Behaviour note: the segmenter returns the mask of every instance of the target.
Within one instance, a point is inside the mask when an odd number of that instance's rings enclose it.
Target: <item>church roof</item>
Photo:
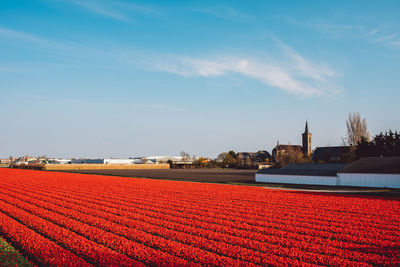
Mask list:
[[[292,148],[296,149],[300,149],[301,151],[302,146],[298,145],[280,145],[282,144],[278,145],[274,148],[277,149],[286,149],[284,150]]]

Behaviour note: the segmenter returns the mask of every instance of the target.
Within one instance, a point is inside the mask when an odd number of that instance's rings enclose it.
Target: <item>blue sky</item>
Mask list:
[[[191,154],[214,157],[226,150],[245,151],[272,150],[278,140],[282,143],[300,144],[306,119],[313,134],[313,146],[340,145],[346,133],[345,122],[349,112],[360,112],[362,117],[366,117],[371,135],[390,129],[400,130],[400,94],[400,1],[139,1],[108,0],[1,0],[0,5],[0,103],[2,118],[0,137],[0,157],[23,155],[43,155],[59,157],[120,157],[177,154],[182,150]]]

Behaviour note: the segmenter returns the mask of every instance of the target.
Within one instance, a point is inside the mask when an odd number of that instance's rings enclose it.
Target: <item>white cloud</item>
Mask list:
[[[390,43],[394,46],[396,46],[400,48],[400,40],[398,41],[393,41]]]
[[[80,6],[92,12],[117,20],[127,22],[131,21],[131,16],[130,12],[142,13],[147,14],[159,14],[159,12],[151,8],[145,6],[117,1],[109,1],[87,0],[64,0],[70,3]]]
[[[340,88],[333,79],[338,75],[324,64],[312,63],[306,59],[285,44],[284,51],[288,61],[279,61],[265,60],[248,56],[237,56],[231,55],[219,56],[212,58],[199,58],[175,55],[151,54],[144,54],[139,52],[122,54],[123,61],[140,68],[150,71],[162,71],[188,77],[214,77],[232,75],[238,75],[257,80],[266,85],[284,90],[301,96],[324,95],[329,95],[338,93]]]
[[[2,27],[0,27],[0,41],[3,40],[18,40],[26,42],[28,42],[36,44],[40,46],[57,48],[58,49],[65,50],[70,48],[70,47],[66,45],[59,42],[54,41],[42,38],[35,35],[23,32],[13,30]]]
[[[67,0],[70,2],[76,5],[81,6],[91,11],[117,20],[124,21],[129,21],[129,19],[120,12],[109,7],[102,5],[99,1],[81,0]]]
[[[254,20],[253,16],[240,12],[237,10],[231,7],[219,6],[207,6],[209,7],[199,8],[200,7],[194,8],[189,8],[189,11],[197,12],[202,13],[216,17],[221,19],[237,21],[250,21]]]
[[[290,47],[283,43],[281,43],[281,47],[285,52],[287,56],[291,58],[294,65],[294,71],[305,77],[311,78],[323,82],[330,77],[334,77],[336,75],[334,71],[332,71],[329,67],[324,64],[318,63],[320,64],[312,63],[307,60],[302,56]]]
[[[107,51],[103,51],[76,45],[69,45],[49,40],[30,34],[16,31],[0,27],[0,42],[2,37],[13,41],[18,40],[35,44],[42,47],[51,48],[56,51],[61,49],[64,54],[66,50],[77,55],[100,55],[105,60],[115,60],[115,58],[122,59],[123,63],[127,63],[148,71],[159,71],[166,72],[188,77],[213,77],[233,75],[238,75],[257,80],[266,85],[284,90],[301,96],[324,95],[328,95],[337,94],[341,89],[334,79],[339,75],[324,64],[310,61],[285,44],[280,43],[280,47],[283,52],[273,59],[266,59],[259,56],[248,56],[230,55],[199,57],[195,57],[175,55],[135,52],[123,52],[113,49]]]
[[[392,46],[398,47],[397,43],[400,42],[400,35],[397,29],[392,26],[385,25],[376,27],[370,27],[358,25],[344,24],[334,24],[316,23],[308,21],[300,21],[293,18],[284,17],[283,19],[288,22],[294,24],[304,27],[314,28],[315,29],[326,33],[335,38],[348,39],[356,39],[365,40],[372,43],[379,43],[387,45]]]

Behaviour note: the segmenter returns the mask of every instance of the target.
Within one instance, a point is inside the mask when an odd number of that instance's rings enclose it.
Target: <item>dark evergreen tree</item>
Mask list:
[[[375,136],[371,142],[368,142],[365,138],[361,139],[357,145],[355,153],[356,159],[364,157],[400,157],[400,133],[396,131],[388,130],[385,134],[381,133]]]

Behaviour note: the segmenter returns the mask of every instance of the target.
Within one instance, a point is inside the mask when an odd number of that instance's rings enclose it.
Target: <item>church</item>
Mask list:
[[[303,132],[302,137],[302,145],[283,145],[278,143],[276,147],[272,150],[272,159],[275,161],[278,157],[282,157],[288,155],[303,155],[307,157],[310,157],[312,153],[312,135],[309,131],[308,126],[308,122],[306,121],[304,134]]]

